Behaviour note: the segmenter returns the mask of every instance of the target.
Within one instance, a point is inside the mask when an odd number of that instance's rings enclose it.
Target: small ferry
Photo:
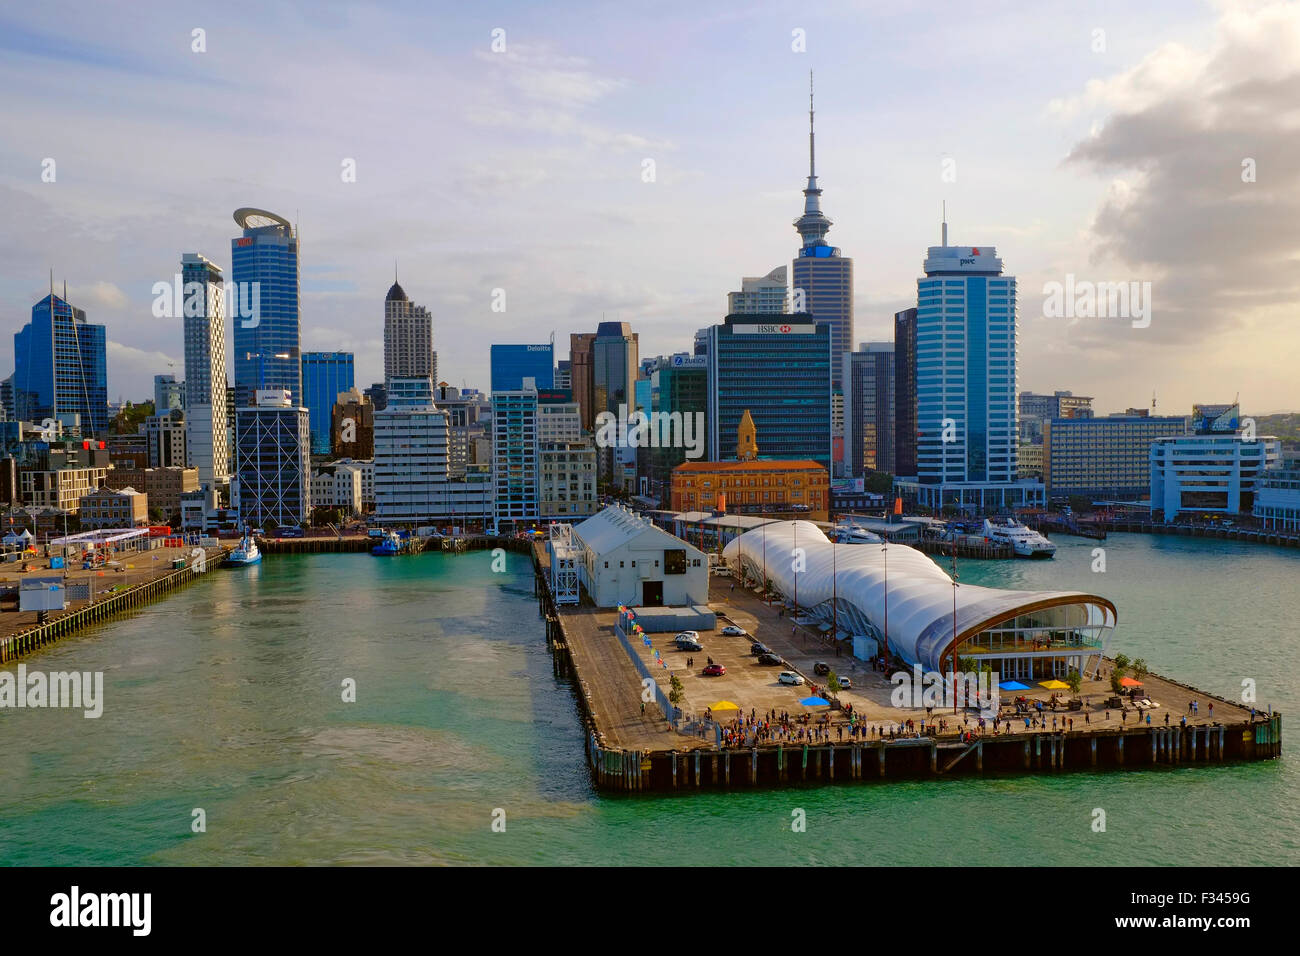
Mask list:
[[[403,553],[404,547],[402,540],[395,531],[389,531],[384,534],[382,541],[376,546],[371,549],[372,556],[394,556]]]
[[[245,566],[257,564],[261,559],[261,555],[255,540],[246,530],[238,546],[230,551],[225,560],[226,565],[237,566]]]
[[[989,518],[983,522],[983,535],[992,542],[1012,545],[1016,557],[1039,559],[1052,558],[1056,550],[1056,545],[1038,532],[1011,518]]]

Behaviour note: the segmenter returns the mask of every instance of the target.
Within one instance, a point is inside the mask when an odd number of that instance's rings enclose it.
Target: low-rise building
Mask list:
[[[148,524],[148,495],[129,487],[119,489],[102,488],[87,494],[80,501],[79,519],[82,529],[127,528]]]
[[[147,495],[149,508],[168,518],[181,512],[182,495],[199,490],[198,470],[194,468],[161,467],[144,469],[110,469],[106,475],[106,486],[113,489],[133,488],[142,491]]]
[[[634,606],[683,606],[704,605],[708,602],[709,568],[707,556],[697,548],[657,527],[650,521],[618,506],[611,506],[572,528],[572,541],[578,553],[578,573],[581,584],[597,607]]]
[[[1188,430],[1185,416],[1143,417],[1114,415],[1102,418],[1082,417],[1043,420],[1043,443],[1040,447],[1042,477],[1051,498],[1077,496],[1118,500],[1136,500],[1144,496],[1150,489],[1150,454],[1152,443],[1159,439],[1183,435]],[[1021,445],[1022,463],[1028,446]]]
[[[1265,530],[1292,533],[1300,532],[1300,460],[1288,457],[1275,467],[1267,469],[1259,479],[1254,498],[1252,513]]]
[[[1172,521],[1180,514],[1253,514],[1256,490],[1267,469],[1276,466],[1281,457],[1281,443],[1274,437],[1257,437],[1246,432],[1238,433],[1239,413],[1235,406],[1197,406],[1193,413],[1198,427],[1195,434],[1157,439],[1150,447],[1150,506],[1153,514],[1161,513],[1165,521]]]

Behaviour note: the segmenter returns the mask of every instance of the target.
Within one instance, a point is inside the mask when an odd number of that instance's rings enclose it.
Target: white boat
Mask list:
[[[230,551],[225,560],[226,564],[234,566],[246,566],[260,563],[261,555],[254,538],[246,532],[238,546]]]
[[[1011,518],[992,518],[984,520],[983,535],[991,541],[998,543],[1011,544],[1017,557],[1032,558],[1052,558],[1057,547],[1040,533]]]
[[[841,544],[855,544],[878,543],[882,542],[882,538],[862,527],[848,523],[842,523],[833,527],[830,536],[833,542]]]

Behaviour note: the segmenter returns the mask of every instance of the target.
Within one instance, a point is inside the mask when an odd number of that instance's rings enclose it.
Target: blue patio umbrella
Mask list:
[[[1023,690],[1030,689],[1027,687],[1029,686],[1015,680],[1007,682],[1000,682],[998,685],[1000,689],[1013,690]]]
[[[827,705],[829,701],[820,697],[812,696],[800,700],[799,703],[806,706]]]

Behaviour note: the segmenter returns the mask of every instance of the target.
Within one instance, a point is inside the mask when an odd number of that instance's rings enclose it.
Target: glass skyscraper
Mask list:
[[[242,236],[232,240],[232,286],[226,290],[226,314],[233,326],[235,399],[238,408],[250,407],[257,389],[282,389],[289,390],[294,407],[302,404],[300,345],[300,273],[298,236],[287,219],[263,210],[241,207],[233,216],[243,230]]]
[[[491,376],[491,392],[522,390],[524,378],[534,378],[536,390],[549,389],[554,387],[553,347],[549,343],[535,345],[513,344],[493,344],[490,350]]]
[[[916,325],[917,480],[895,484],[925,507],[991,513],[1019,506],[1045,503],[1042,482],[1018,481],[1016,278],[1004,275],[994,247],[947,246],[944,223],[944,246],[930,247],[924,265],[925,278],[919,279]]]
[[[863,477],[869,471],[893,474],[895,469],[894,447],[895,397],[895,355],[893,343],[865,343],[861,349],[844,356],[844,458],[848,477]]]
[[[814,317],[805,313],[776,317],[769,315],[727,315],[724,324],[710,328],[707,350],[708,398],[707,432],[710,461],[736,459],[737,431],[742,417],[748,409],[756,428],[762,458],[815,461],[831,472],[831,349],[830,326],[812,321]]]
[[[83,436],[103,434],[108,427],[105,326],[87,323],[85,312],[52,293],[33,305],[31,321],[14,335],[15,369],[13,378],[14,418],[39,424],[48,419],[57,420],[72,413],[79,414]]]
[[[332,410],[339,394],[354,388],[354,353],[338,351],[334,352],[303,352],[302,357],[302,377],[305,405],[308,409],[312,454],[329,455],[331,447]]]

